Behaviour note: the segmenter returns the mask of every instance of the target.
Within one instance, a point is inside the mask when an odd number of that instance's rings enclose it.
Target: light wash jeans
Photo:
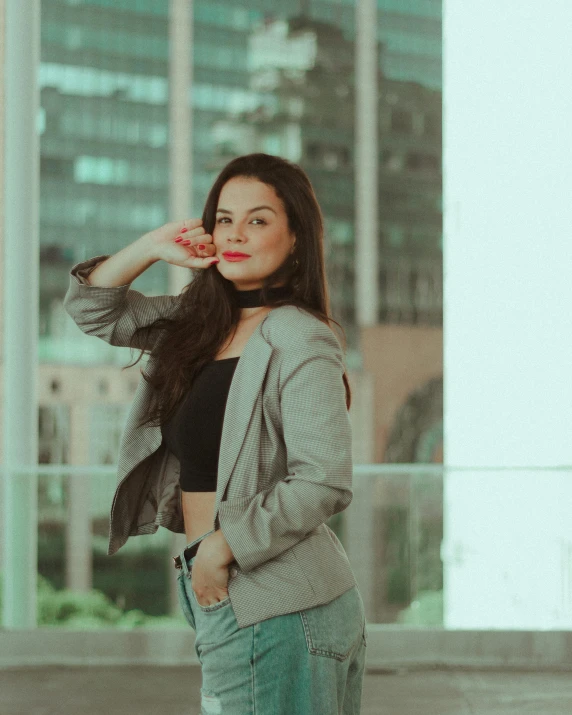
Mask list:
[[[366,638],[364,605],[356,585],[327,604],[271,618],[241,629],[237,623],[229,597],[208,607],[199,605],[191,584],[193,557],[186,561],[183,551],[180,555],[182,568],[178,576],[179,601],[187,621],[196,633],[195,648],[202,669],[201,715],[359,715],[365,666]],[[199,542],[213,531],[188,544],[187,548]]]

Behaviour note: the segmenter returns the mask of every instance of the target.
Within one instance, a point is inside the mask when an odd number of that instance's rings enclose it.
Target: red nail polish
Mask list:
[[[181,233],[187,232],[188,230],[187,228],[183,228],[181,231]]]
[[[203,244],[198,244],[198,248],[201,250],[203,250],[207,247]]]

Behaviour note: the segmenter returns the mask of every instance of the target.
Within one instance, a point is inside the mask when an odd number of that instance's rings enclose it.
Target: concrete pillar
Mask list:
[[[4,158],[3,293],[3,380],[2,431],[3,487],[3,552],[2,556],[3,592],[2,624],[4,628],[34,628],[36,623],[37,545],[37,475],[34,471],[38,458],[38,389],[39,271],[39,138],[37,127],[39,100],[37,76],[40,57],[40,3],[22,3],[17,0],[5,0],[4,34],[0,39],[4,53]],[[31,474],[22,473],[27,468]]]
[[[170,177],[169,187],[170,221],[183,220],[196,217],[192,203],[193,190],[192,143],[192,117],[191,96],[193,80],[193,63],[192,58],[193,36],[193,0],[170,0],[169,7],[169,91]],[[192,277],[189,270],[181,267],[169,265],[169,293],[177,296]]]
[[[193,80],[193,0],[170,0],[169,11],[169,98],[170,142],[170,220],[181,220],[198,217],[202,214],[193,207],[192,116],[191,100]],[[169,265],[169,293],[177,296],[192,277],[190,271],[181,267]],[[179,609],[175,578],[176,572],[170,558],[166,566],[169,580],[171,611],[176,613]],[[186,545],[186,539],[184,535],[173,534],[171,551],[174,556]]]
[[[356,0],[355,14],[356,26],[355,49],[355,153],[354,157],[355,199],[354,237],[355,243],[355,290],[356,322],[361,328],[377,324],[379,299],[378,280],[378,74],[377,11],[376,0]],[[347,551],[363,600],[368,622],[373,619],[375,599],[374,502],[374,478],[363,474],[353,480],[353,501],[343,515]],[[352,430],[354,437],[354,464],[366,464],[373,461],[373,444],[371,439],[359,440],[363,426],[371,424],[373,390],[367,393],[369,375],[362,373],[359,380],[351,383],[355,392],[352,416]]]
[[[378,106],[378,74],[377,11],[376,0],[356,0],[355,77],[355,156],[354,161],[355,183],[355,216],[354,225],[355,247],[355,289],[356,321],[359,326],[375,325],[377,321],[378,293]]]
[[[570,37],[572,33],[572,5],[566,0],[554,0],[548,7],[534,0],[500,3],[495,0],[446,0],[444,7],[444,441],[444,580],[445,626],[451,628],[570,628],[572,624],[572,436],[572,299],[570,290],[572,205],[572,144],[569,137],[572,114]]]
[[[5,108],[4,83],[0,81],[0,216],[4,216],[5,196],[4,192],[5,164],[5,158],[4,154],[5,146],[4,116]],[[3,413],[3,363],[4,313],[3,292],[0,288],[0,412],[0,417]],[[5,52],[5,0],[0,0],[0,77],[4,78]],[[4,244],[4,222],[0,220],[0,286],[3,286],[4,264],[3,248]],[[0,526],[0,574],[3,568],[4,548],[4,531]],[[0,508],[3,512],[4,496],[4,481],[2,469],[0,466]],[[0,465],[4,462],[3,446],[3,418],[0,422]]]

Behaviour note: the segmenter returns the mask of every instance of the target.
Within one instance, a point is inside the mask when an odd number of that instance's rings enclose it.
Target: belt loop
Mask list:
[[[187,561],[185,557],[184,550],[180,555],[182,571],[186,578],[190,578],[191,576],[191,572],[188,566]]]

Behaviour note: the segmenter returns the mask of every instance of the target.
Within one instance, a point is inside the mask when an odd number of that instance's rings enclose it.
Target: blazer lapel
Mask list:
[[[226,403],[221,440],[217,480],[216,503],[220,503],[228,482],[231,476],[246,435],[256,400],[260,392],[272,351],[272,347],[266,342],[261,333],[262,320],[248,340],[242,352],[233,376]]]

